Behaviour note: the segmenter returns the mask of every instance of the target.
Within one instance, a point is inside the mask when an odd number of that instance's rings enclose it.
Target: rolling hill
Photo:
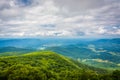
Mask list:
[[[36,51],[33,49],[26,49],[22,48],[10,47],[4,47],[0,48],[0,56],[14,56],[12,55],[16,56],[14,55],[20,55],[26,53]]]
[[[71,58],[85,64],[96,67],[110,69],[120,69],[120,38],[110,39],[100,39],[96,40],[76,39],[65,39],[57,38],[53,39],[49,38],[39,39],[25,38],[27,39],[0,39],[0,56],[4,56],[19,55],[25,53],[36,51],[43,50],[49,50],[63,55]]]
[[[111,79],[114,78],[109,75],[112,75],[105,70],[84,65],[78,62],[63,56],[53,52],[49,51],[36,51],[38,52],[33,52],[24,54],[17,56],[10,56],[0,57],[0,80],[89,80],[100,80],[106,78],[106,74],[108,75],[107,79]],[[118,77],[118,74],[117,75]]]

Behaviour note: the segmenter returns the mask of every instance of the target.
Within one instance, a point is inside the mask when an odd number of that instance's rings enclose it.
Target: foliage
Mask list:
[[[45,51],[38,52],[40,51],[36,52],[34,52],[17,56],[10,56],[0,57],[0,80],[118,80],[120,79],[119,74],[120,76],[120,71],[118,70],[117,70],[110,74],[111,73],[104,72],[105,71],[101,69],[101,71],[99,74],[100,69],[99,69],[92,67],[87,67],[87,65],[84,65],[75,61],[58,54],[54,53],[55,52]],[[101,75],[100,73],[103,71],[103,73]]]

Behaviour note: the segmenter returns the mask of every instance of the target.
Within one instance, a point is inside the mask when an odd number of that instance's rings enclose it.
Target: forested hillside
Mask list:
[[[33,38],[23,38],[11,39],[7,38],[9,39],[0,39],[0,56],[13,56],[20,55],[26,53],[42,50],[49,50],[68,57],[83,63],[88,65],[100,68],[111,69],[113,70],[120,69],[120,38],[106,39],[97,39],[99,40],[93,39],[83,39],[75,38],[77,39],[71,38],[66,38],[68,39],[62,38],[37,38],[39,39]]]
[[[120,71],[116,70],[117,71],[110,72],[106,70],[92,67],[85,65],[82,64],[78,62],[63,56],[53,52],[49,51],[39,51],[37,52],[33,52],[20,55],[16,56],[6,56],[0,57],[0,80],[118,80],[120,79],[119,74],[120,76]]]

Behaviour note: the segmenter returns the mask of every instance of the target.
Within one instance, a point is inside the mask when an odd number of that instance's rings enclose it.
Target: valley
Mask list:
[[[1,39],[0,42],[0,80],[118,80],[120,79],[119,74],[120,76],[120,39],[108,39],[92,40],[72,39],[7,39],[5,40]]]
[[[51,39],[47,38],[48,39],[7,39],[5,40],[1,39],[0,42],[0,56],[5,56],[13,55],[18,55],[35,51],[39,51],[46,50],[52,51],[63,55],[78,61],[85,64],[96,67],[110,69],[116,70],[114,69],[120,69],[120,40],[119,38],[111,39],[100,39],[96,40],[72,39],[59,39],[55,38]]]

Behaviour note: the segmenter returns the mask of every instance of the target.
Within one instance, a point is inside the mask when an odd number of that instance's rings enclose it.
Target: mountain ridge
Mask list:
[[[0,79],[3,80],[102,80],[114,80],[114,77],[111,77],[115,75],[116,76],[118,77],[120,71],[114,71],[115,74],[114,75],[110,72],[109,72],[106,70],[98,68],[96,68],[81,64],[80,63],[70,59],[54,52],[48,51],[36,51],[38,52],[33,52],[20,55],[16,56],[10,56],[0,57]],[[119,77],[118,79],[115,80],[119,80]],[[115,73],[117,72],[118,74]],[[106,76],[107,74],[107,78]]]
[[[120,42],[119,44],[120,38],[110,39],[99,39],[93,40],[69,39],[52,39],[48,38],[50,39],[9,39],[11,40],[7,39],[6,38],[5,43],[3,39],[1,40],[0,41],[0,52],[4,51],[2,52],[4,53],[0,53],[0,56],[9,56],[13,54],[16,55],[20,55],[20,53],[22,54],[28,52],[43,50],[49,50],[63,55],[71,58],[82,62],[86,64],[91,65],[95,67],[97,67],[109,69],[119,69],[120,59]],[[11,49],[11,47],[15,47]],[[97,66],[96,64],[97,62]]]

